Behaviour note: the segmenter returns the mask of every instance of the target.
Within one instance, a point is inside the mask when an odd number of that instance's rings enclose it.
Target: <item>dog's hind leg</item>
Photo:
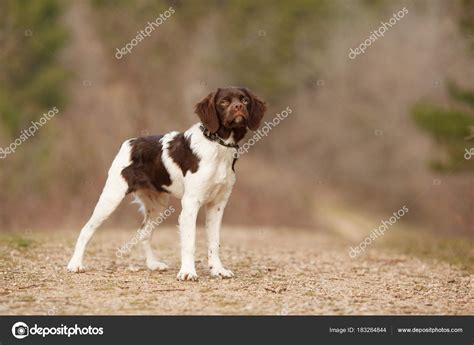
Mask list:
[[[84,253],[87,245],[90,239],[98,227],[110,216],[120,203],[127,193],[128,187],[126,180],[122,177],[121,173],[124,168],[131,164],[130,157],[131,150],[130,141],[125,141],[119,152],[115,158],[109,171],[107,180],[101,195],[91,217],[82,229],[76,243],[74,253],[67,267],[68,271],[73,272],[84,272],[84,267],[82,263]]]
[[[142,210],[144,214],[144,222],[140,228],[139,233],[146,259],[146,265],[148,269],[162,271],[167,269],[169,267],[164,263],[159,261],[154,254],[151,243],[153,232],[164,220],[167,217],[171,214],[171,211],[165,209],[168,205],[169,195],[164,193],[159,193],[141,190],[135,193],[135,196],[142,205]]]

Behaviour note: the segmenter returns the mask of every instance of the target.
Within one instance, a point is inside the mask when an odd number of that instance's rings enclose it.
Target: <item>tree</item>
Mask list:
[[[431,165],[435,170],[442,171],[447,171],[469,169],[474,169],[474,159],[467,159],[469,151],[474,142],[474,91],[460,88],[453,82],[449,82],[447,89],[451,99],[457,103],[458,108],[448,108],[430,104],[419,104],[415,106],[412,113],[417,126],[429,133],[438,144],[443,147],[448,156],[444,159],[437,159],[432,161]]]
[[[459,87],[454,81],[447,82],[447,90],[448,94],[455,104],[454,107],[448,108],[430,104],[418,104],[413,108],[412,113],[415,122],[419,128],[429,133],[438,144],[444,148],[447,157],[443,159],[436,159],[430,163],[432,168],[438,171],[449,171],[474,170],[474,156],[470,159],[471,153],[474,153],[474,90],[467,89]],[[463,0],[461,3],[463,10],[459,19],[459,26],[460,30],[465,36],[470,49],[474,49],[474,42],[471,37],[474,37],[474,0]]]
[[[46,111],[55,106],[60,107],[64,101],[63,84],[67,76],[65,70],[57,63],[59,54],[66,40],[66,33],[59,20],[62,12],[62,8],[57,0],[18,1],[14,0],[8,0],[0,2],[0,44],[2,48],[0,52],[0,124],[4,129],[6,133],[13,137],[18,135],[20,130],[27,126],[30,121],[37,119]]]

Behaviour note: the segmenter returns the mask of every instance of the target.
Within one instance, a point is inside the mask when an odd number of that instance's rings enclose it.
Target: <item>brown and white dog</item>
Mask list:
[[[208,240],[208,263],[212,277],[230,278],[234,274],[223,266],[219,257],[220,237],[220,230],[223,213],[235,181],[234,167],[237,144],[246,134],[247,128],[254,131],[258,129],[266,109],[265,103],[246,88],[226,87],[211,93],[195,107],[195,112],[201,121],[183,133],[173,132],[158,136],[149,136],[127,140],[122,145],[110,168],[105,186],[91,217],[82,229],[76,244],[74,253],[67,267],[70,272],[84,272],[83,257],[86,246],[94,232],[113,212],[128,193],[133,193],[142,206],[145,218],[141,228],[148,226],[158,213],[167,207],[169,194],[181,199],[182,209],[179,219],[181,246],[181,268],[177,276],[178,280],[197,280],[194,256],[195,250],[196,219],[200,207],[206,205],[206,229]],[[168,267],[154,256],[150,241],[152,233],[150,230],[141,240],[146,256],[146,265],[151,270],[164,270]]]

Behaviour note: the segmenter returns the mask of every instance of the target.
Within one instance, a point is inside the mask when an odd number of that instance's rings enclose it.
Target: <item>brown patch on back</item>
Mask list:
[[[131,156],[132,164],[122,170],[122,174],[129,186],[127,193],[133,192],[142,189],[148,189],[160,192],[169,192],[163,187],[171,185],[171,181],[170,176],[163,163],[162,158],[162,146],[160,139],[164,136],[147,136],[130,141],[132,147]]]
[[[194,173],[198,170],[200,158],[194,154],[190,146],[190,140],[184,136],[184,133],[180,133],[173,138],[170,142],[168,146],[169,155],[173,160],[181,169],[185,177],[188,170]]]

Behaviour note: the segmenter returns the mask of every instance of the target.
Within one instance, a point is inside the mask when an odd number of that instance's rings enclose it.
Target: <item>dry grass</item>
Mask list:
[[[256,228],[226,228],[223,232],[222,256],[224,263],[237,274],[233,280],[211,279],[206,266],[203,232],[199,231],[197,258],[197,269],[200,279],[197,283],[176,281],[175,277],[179,268],[178,235],[175,228],[163,228],[155,236],[154,241],[159,257],[170,265],[170,271],[161,273],[145,270],[141,248],[134,248],[129,256],[119,259],[115,255],[116,248],[133,238],[133,231],[115,230],[100,230],[91,242],[85,261],[88,272],[81,274],[68,274],[65,269],[77,233],[72,231],[29,234],[3,234],[0,238],[0,252],[2,283],[0,290],[0,314],[7,314],[248,314],[472,314],[474,310],[472,299],[472,276],[467,271],[443,262],[426,259],[421,260],[413,256],[384,250],[376,243],[363,255],[355,259],[348,257],[348,243],[341,236],[293,229]]]

